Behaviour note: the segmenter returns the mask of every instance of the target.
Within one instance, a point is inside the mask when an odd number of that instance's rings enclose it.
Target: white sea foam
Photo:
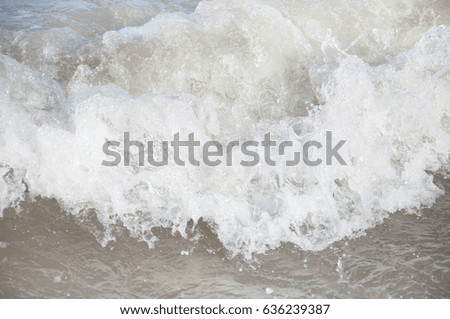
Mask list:
[[[1,242],[0,240],[0,248],[3,249],[8,247],[9,245],[9,243],[5,242]]]
[[[200,2],[194,13],[170,12],[158,15],[145,24],[104,33],[100,40],[71,27],[2,33],[3,53],[0,58],[0,177],[0,211],[22,199],[27,184],[30,194],[55,198],[75,216],[90,208],[95,208],[99,220],[106,228],[120,221],[138,238],[154,244],[153,227],[169,227],[185,236],[187,223],[201,218],[210,224],[230,253],[260,253],[286,242],[294,243],[303,249],[320,250],[336,240],[361,234],[397,210],[412,212],[431,205],[442,192],[433,182],[432,172],[449,171],[450,131],[450,8],[439,2],[425,11],[426,1],[317,1],[253,1],[216,0]],[[260,140],[268,130],[278,140],[304,141],[313,139],[322,140],[326,130],[332,130],[335,138],[348,140],[345,154],[349,166],[289,167],[277,166],[233,167],[104,167],[102,146],[106,139],[120,139],[126,130],[139,140],[169,140],[175,132],[193,133],[202,140],[214,139],[225,143],[234,140]],[[27,38],[28,32],[43,33],[47,36],[40,42],[36,40],[31,50],[19,39]],[[112,239],[106,231],[104,243]]]

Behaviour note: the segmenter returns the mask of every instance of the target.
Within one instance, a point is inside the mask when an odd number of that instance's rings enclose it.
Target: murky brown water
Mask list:
[[[118,230],[119,236],[116,241],[102,249],[91,232],[92,221],[80,222],[62,212],[54,200],[45,200],[24,204],[25,212],[17,214],[10,209],[0,221],[0,240],[2,244],[0,251],[0,297],[5,298],[43,297],[48,298],[84,297],[93,298],[266,298],[274,297],[309,298],[450,298],[450,182],[440,180],[440,184],[445,186],[447,194],[439,199],[432,209],[425,210],[421,216],[396,213],[383,224],[367,232],[365,236],[351,240],[342,241],[321,252],[306,252],[289,245],[263,255],[256,256],[250,263],[238,257],[230,258],[212,233],[203,224],[198,231],[204,237],[193,240],[186,240],[165,231],[160,232],[161,239],[154,249],[149,249],[146,244],[140,243]],[[266,288],[273,289],[273,294],[266,294]]]
[[[429,175],[450,174],[450,2],[446,0],[365,0],[281,0],[213,0],[113,0],[1,0],[0,5],[0,298],[44,297],[49,298],[85,297],[208,298],[259,297],[450,298],[450,181]],[[166,167],[137,164],[108,167],[101,164],[109,158],[103,148],[106,141],[122,141],[126,131],[139,141],[171,141],[176,132],[222,142],[259,140],[269,131],[277,141],[294,141],[297,146],[312,139],[323,140],[326,131],[332,131],[335,141],[346,140],[342,155],[349,165],[287,166],[280,155],[275,165],[238,166],[178,166],[171,160]],[[436,203],[419,216],[403,213]],[[20,213],[11,209],[26,196]],[[125,154],[125,143],[119,143],[118,153]],[[149,248],[156,236],[160,239],[153,250]],[[242,257],[261,252],[249,261]],[[441,192],[436,185],[447,192],[434,203]],[[179,234],[188,228],[186,239]]]

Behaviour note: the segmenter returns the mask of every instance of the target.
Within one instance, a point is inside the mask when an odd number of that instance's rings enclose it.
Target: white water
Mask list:
[[[160,4],[135,1],[127,5],[119,1],[99,2],[95,1],[59,2],[60,6],[30,8],[31,18],[1,14],[0,45],[0,177],[0,211],[22,200],[27,184],[30,195],[56,198],[71,214],[83,216],[92,207],[106,230],[101,242],[114,240],[109,227],[121,221],[135,238],[154,244],[153,227],[169,227],[187,236],[186,228],[189,221],[207,220],[230,253],[260,253],[289,241],[306,250],[319,250],[340,239],[360,235],[395,211],[417,212],[421,207],[431,206],[442,192],[433,182],[432,172],[448,173],[450,144],[450,6],[444,1],[366,1],[218,1],[201,1],[194,11],[194,2],[182,1]],[[305,141],[312,139],[322,140],[326,130],[332,130],[335,139],[346,139],[345,157],[349,166],[287,167],[280,166],[234,167],[104,167],[102,146],[106,139],[119,139],[128,130],[136,140],[170,140],[174,132],[193,133],[203,141],[215,139],[225,143],[234,140],[261,139],[268,130],[279,140]],[[1,5],[15,13],[21,2],[7,2]]]

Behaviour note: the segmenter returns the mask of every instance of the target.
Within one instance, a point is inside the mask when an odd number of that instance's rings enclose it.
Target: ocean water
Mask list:
[[[0,5],[0,297],[287,297],[450,298],[450,184],[450,3],[446,1],[269,0],[153,1],[136,0],[16,1],[3,0]],[[333,131],[333,138],[347,141],[342,154],[348,165],[293,166],[261,164],[253,167],[231,166],[177,166],[171,160],[168,166],[101,166],[105,156],[101,146],[108,140],[123,140],[124,131],[143,141],[169,141],[174,133],[193,134],[202,141],[262,140],[267,131],[278,141],[323,140],[325,131]]]

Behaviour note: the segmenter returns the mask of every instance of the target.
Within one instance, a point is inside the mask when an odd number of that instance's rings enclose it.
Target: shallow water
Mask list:
[[[378,297],[382,298],[449,297],[449,186],[444,177],[450,173],[450,6],[448,1],[266,0],[157,1],[87,0],[68,1],[10,0],[0,2],[0,294],[5,297]],[[232,141],[261,140],[268,131],[278,143],[287,140],[298,147],[310,140],[323,141],[325,131],[332,131],[334,139],[347,141],[341,152],[348,165],[286,167],[281,155],[274,157],[277,165],[199,167],[170,165],[159,167],[132,165],[102,166],[104,141],[123,141],[124,131],[141,142],[171,140],[173,134],[194,134],[202,142],[216,140],[224,144]],[[234,163],[245,157],[233,153]]]
[[[215,236],[205,225],[200,227],[201,238],[191,241],[172,235],[166,230],[160,230],[161,241],[151,251],[146,245],[131,238],[121,228],[117,229],[119,239],[102,248],[88,229],[92,221],[79,222],[61,211],[54,200],[41,200],[31,204],[25,204],[25,211],[19,215],[10,210],[0,222],[0,240],[8,245],[0,250],[0,297],[5,298],[32,298],[36,297],[57,298],[287,298],[450,298],[450,195],[439,199],[432,209],[426,209],[420,216],[397,213],[358,239],[340,241],[321,252],[306,252],[289,244],[263,255],[255,256],[251,262],[238,257],[231,258]],[[439,181],[449,193],[450,185],[448,181]],[[270,294],[265,293],[267,288],[274,291]]]

